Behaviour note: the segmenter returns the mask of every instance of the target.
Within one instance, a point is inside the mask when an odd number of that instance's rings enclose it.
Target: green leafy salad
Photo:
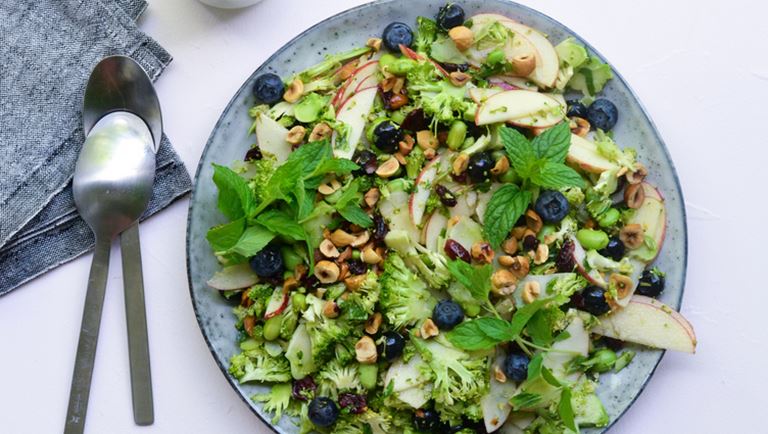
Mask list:
[[[655,298],[664,290],[664,273],[651,265],[662,247],[666,228],[664,196],[646,180],[648,172],[631,148],[618,146],[611,130],[622,127],[618,107],[600,93],[612,77],[611,69],[572,38],[551,42],[543,33],[499,14],[466,16],[459,4],[447,4],[433,18],[419,17],[414,27],[395,21],[359,48],[327,57],[323,62],[288,78],[269,73],[256,77],[253,89],[256,103],[250,111],[256,144],[231,166],[215,165],[213,180],[218,188],[218,207],[228,222],[210,229],[206,237],[223,268],[207,283],[238,304],[234,311],[241,352],[232,356],[228,372],[242,383],[268,384],[270,392],[253,396],[273,418],[291,420],[299,433],[574,433],[585,427],[604,427],[611,421],[597,393],[600,373],[622,371],[641,346],[694,352],[697,339],[689,322]]]

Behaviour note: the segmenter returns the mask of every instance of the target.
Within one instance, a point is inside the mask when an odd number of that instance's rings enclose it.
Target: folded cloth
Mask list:
[[[71,191],[71,178],[79,151],[84,140],[81,107],[84,89],[91,70],[104,57],[117,54],[130,56],[142,66],[154,81],[173,58],[152,39],[140,31],[134,22],[146,8],[146,0],[37,0],[32,2],[0,1],[0,59],[0,170],[0,296],[42,273],[93,249],[94,238],[87,226],[77,214]],[[143,219],[160,210],[191,189],[191,181],[185,167],[164,135],[157,157],[157,172],[152,199]]]

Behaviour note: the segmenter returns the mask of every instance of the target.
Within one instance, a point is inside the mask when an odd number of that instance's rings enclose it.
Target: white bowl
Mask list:
[[[218,8],[227,9],[235,9],[242,8],[254,5],[262,1],[263,0],[198,0],[207,5]]]

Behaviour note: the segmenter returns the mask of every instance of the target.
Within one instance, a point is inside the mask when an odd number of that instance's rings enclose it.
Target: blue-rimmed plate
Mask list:
[[[378,36],[386,25],[394,20],[413,24],[418,16],[433,16],[444,2],[423,0],[388,0],[359,6],[336,15],[308,29],[281,48],[248,78],[231,100],[211,133],[198,168],[189,211],[187,239],[188,275],[193,305],[203,334],[214,357],[226,379],[255,413],[278,433],[296,432],[297,428],[286,418],[274,426],[268,421],[272,418],[262,412],[261,404],[253,402],[249,397],[256,393],[265,393],[265,386],[240,384],[227,373],[228,359],[238,351],[232,305],[205,284],[219,267],[204,236],[208,229],[225,221],[216,208],[217,192],[212,180],[212,163],[227,165],[241,159],[255,138],[246,134],[252,121],[247,110],[255,103],[251,91],[256,75],[271,71],[284,78],[322,60],[325,54],[343,51],[360,46],[370,37]],[[649,180],[658,187],[666,199],[667,215],[667,228],[665,244],[656,264],[667,273],[667,286],[660,300],[679,310],[684,286],[687,252],[685,211],[680,186],[667,150],[650,118],[635,95],[615,69],[615,78],[610,81],[603,93],[620,108],[620,120],[614,131],[616,142],[637,148],[640,160],[649,168]],[[604,403],[613,423],[629,408],[649,380],[663,355],[662,351],[637,348],[638,354],[630,365],[619,373],[602,375],[598,392]],[[467,0],[459,2],[469,16],[482,12],[500,13],[546,33],[555,44],[571,35],[586,45],[591,52],[605,61],[589,44],[563,25],[537,11],[515,3],[498,0]],[[592,433],[605,432],[608,428],[583,431]]]

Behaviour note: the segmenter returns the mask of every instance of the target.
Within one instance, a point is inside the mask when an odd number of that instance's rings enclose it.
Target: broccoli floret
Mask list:
[[[269,193],[265,190],[269,184],[269,181],[278,166],[276,158],[273,156],[265,154],[262,159],[251,161],[250,160],[248,169],[243,175],[249,179],[249,187],[253,190],[256,201],[261,202],[263,198],[268,197]]]
[[[417,30],[414,39],[414,49],[419,52],[425,53],[429,52],[430,46],[435,40],[437,35],[438,29],[436,22],[426,17],[419,16],[417,19]]]
[[[406,266],[402,258],[396,254],[389,254],[384,263],[384,273],[380,276],[381,288],[381,298],[380,302],[387,320],[397,328],[415,324],[420,321],[430,317],[436,301],[427,289],[427,285],[414,273]]]
[[[551,295],[556,295],[566,302],[576,292],[586,287],[588,282],[581,275],[574,273],[568,273],[560,277],[551,281],[547,289],[547,293]]]
[[[461,151],[462,154],[472,155],[476,153],[481,152],[496,146],[489,135],[483,135],[478,138],[473,144]]]
[[[339,392],[348,391],[352,391],[359,392],[363,390],[359,380],[357,364],[343,364],[336,360],[334,360],[324,365],[315,377],[318,382],[319,394],[325,396],[337,397]]]
[[[420,147],[414,147],[414,149],[410,152],[406,158],[406,171],[408,178],[415,179],[419,174],[426,159],[424,153]]]
[[[351,321],[365,321],[375,312],[375,306],[379,299],[380,293],[380,286],[378,278],[375,272],[371,271],[366,275],[365,279],[359,288],[353,292],[348,293],[347,299],[339,300],[339,304],[346,317]]]
[[[287,360],[281,355],[274,357],[269,355],[262,347],[245,351],[232,357],[230,360],[229,372],[243,384],[250,381],[273,382],[283,382],[291,380],[290,366]]]
[[[601,194],[602,193],[596,191],[592,188],[588,188],[586,191],[586,203],[585,207],[589,214],[595,219],[599,220],[600,217],[612,207],[613,203],[610,196]]]
[[[608,271],[617,272],[628,275],[634,271],[634,268],[628,257],[624,257],[619,261],[615,261],[602,255],[595,250],[589,250],[586,254],[586,261],[590,268],[602,271]]]
[[[455,86],[443,78],[431,62],[426,60],[421,62],[408,73],[408,88],[416,97],[417,104],[423,108],[426,114],[433,118],[432,123],[433,128],[440,122],[449,123],[454,120],[474,115],[477,107],[475,103],[465,98],[466,90],[464,86],[460,87]]]
[[[547,244],[557,243],[561,246],[565,238],[570,235],[575,233],[578,229],[576,220],[570,216],[566,216],[560,223],[560,227],[557,232],[547,235],[546,235],[544,239]]]
[[[417,270],[426,281],[431,288],[441,288],[446,286],[451,282],[452,277],[446,265],[446,261],[445,257],[438,253],[432,251],[411,240],[409,236],[405,231],[399,230],[394,230],[389,232],[385,238],[385,242],[388,247],[396,251],[412,269]]]
[[[468,419],[478,421],[483,419],[483,413],[479,400],[473,401],[457,401],[452,404],[447,404],[439,402],[435,402],[435,409],[440,413],[440,417],[442,421],[447,423],[452,426],[460,425],[464,419]],[[474,430],[470,430],[471,434],[476,432]]]
[[[298,76],[303,81],[307,83],[313,78],[317,77],[327,72],[334,70],[341,65],[344,61],[356,58],[370,51],[371,47],[360,47],[349,51],[327,56],[323,61],[301,72]]]
[[[581,188],[575,187],[569,187],[560,191],[565,196],[571,207],[576,208],[584,202],[585,198],[585,194]]]
[[[412,334],[411,340],[423,358],[428,364],[434,375],[434,385],[432,395],[436,402],[449,407],[458,401],[469,402],[479,402],[480,398],[488,391],[488,365],[486,357],[474,357],[467,353],[454,347],[445,339],[436,338],[426,341]]]
[[[603,131],[598,129],[595,135],[595,142],[597,146],[598,153],[622,167],[624,167],[631,171],[634,171],[636,167],[636,153],[635,149],[631,148],[620,149],[611,137]]]
[[[369,409],[364,413],[359,415],[349,414],[343,414],[334,427],[333,434],[359,434],[363,433],[380,434],[386,434],[394,432],[405,432],[404,427],[410,427],[412,423],[409,417],[394,413],[386,408],[381,411],[374,411]]]
[[[312,349],[312,358],[318,366],[324,361],[330,359],[333,355],[336,343],[350,334],[352,327],[345,323],[340,319],[332,319],[322,314],[325,301],[311,294],[306,296],[307,308],[303,311],[302,315],[306,323],[306,329],[311,341]]]
[[[271,391],[266,394],[259,394],[252,396],[252,400],[264,403],[263,410],[266,412],[275,414],[272,420],[272,424],[277,424],[281,418],[283,413],[288,407],[290,403],[292,388],[291,383],[281,383],[273,385]]]

